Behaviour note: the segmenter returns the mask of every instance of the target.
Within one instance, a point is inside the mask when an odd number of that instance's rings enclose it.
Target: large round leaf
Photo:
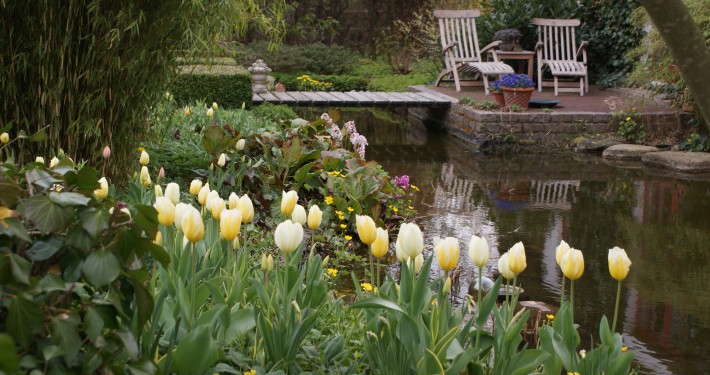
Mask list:
[[[120,274],[120,267],[119,262],[115,256],[112,253],[105,249],[101,249],[91,254],[86,260],[83,265],[82,272],[89,282],[96,287],[101,287],[113,281]]]

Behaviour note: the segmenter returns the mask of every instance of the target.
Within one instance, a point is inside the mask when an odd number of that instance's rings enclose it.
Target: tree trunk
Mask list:
[[[684,78],[691,94],[704,120],[706,128],[710,131],[710,76],[707,72],[710,68],[710,51],[707,47],[701,32],[681,0],[640,0],[670,51]]]

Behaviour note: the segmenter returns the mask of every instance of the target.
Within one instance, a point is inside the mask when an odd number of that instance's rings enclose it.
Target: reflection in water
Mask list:
[[[491,249],[491,260],[484,270],[485,275],[495,275],[498,255],[522,240],[526,247],[528,266],[521,278],[528,299],[558,304],[561,275],[555,261],[555,248],[562,239],[585,253],[585,274],[575,285],[575,318],[579,320],[583,342],[598,331],[597,325],[602,315],[613,315],[616,282],[608,275],[607,250],[615,245],[625,248],[633,263],[628,279],[622,285],[622,318],[619,323],[625,342],[641,364],[643,373],[666,374],[710,373],[710,349],[706,344],[710,331],[710,279],[706,276],[710,263],[710,253],[707,246],[710,241],[710,183],[706,181],[685,181],[648,175],[641,170],[620,169],[608,165],[598,157],[572,155],[554,156],[546,155],[491,157],[473,153],[443,136],[405,126],[377,123],[360,114],[345,113],[343,119],[356,118],[358,130],[368,138],[370,145],[367,150],[368,159],[377,160],[393,175],[410,174],[413,183],[421,188],[416,205],[420,215],[417,221],[422,227],[428,243],[425,256],[431,256],[431,239],[435,237],[456,236],[462,245],[460,293],[465,294],[476,274],[465,254],[470,235],[477,234],[487,238]]]

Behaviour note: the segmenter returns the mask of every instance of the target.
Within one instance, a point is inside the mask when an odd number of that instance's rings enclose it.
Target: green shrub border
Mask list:
[[[246,108],[250,108],[252,104],[252,95],[251,76],[244,74],[189,74],[179,74],[175,81],[171,85],[169,90],[173,95],[176,101],[182,105],[199,100],[204,100],[205,103],[217,102],[221,107],[228,108],[241,108],[244,103]]]

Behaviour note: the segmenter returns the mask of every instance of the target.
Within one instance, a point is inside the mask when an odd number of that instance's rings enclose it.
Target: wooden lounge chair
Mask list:
[[[537,26],[538,36],[538,41],[536,45],[538,90],[542,91],[543,84],[542,79],[543,70],[549,70],[553,77],[555,96],[560,92],[579,92],[582,97],[588,90],[587,56],[586,52],[588,41],[583,41],[578,48],[576,47],[575,28],[580,25],[580,21],[576,19],[547,19],[535,18],[532,23]],[[561,88],[558,81],[558,77],[579,77],[580,88]]]
[[[482,76],[485,93],[488,96],[488,75],[500,75],[514,72],[513,68],[508,65],[498,61],[497,55],[493,52],[494,62],[482,62],[482,53],[498,45],[500,41],[494,42],[479,50],[475,20],[480,15],[480,11],[476,9],[470,10],[434,10],[434,16],[439,19],[440,36],[445,62],[445,69],[440,73],[434,85],[438,87],[444,77],[453,78],[458,93],[461,89],[459,72],[477,72]]]

